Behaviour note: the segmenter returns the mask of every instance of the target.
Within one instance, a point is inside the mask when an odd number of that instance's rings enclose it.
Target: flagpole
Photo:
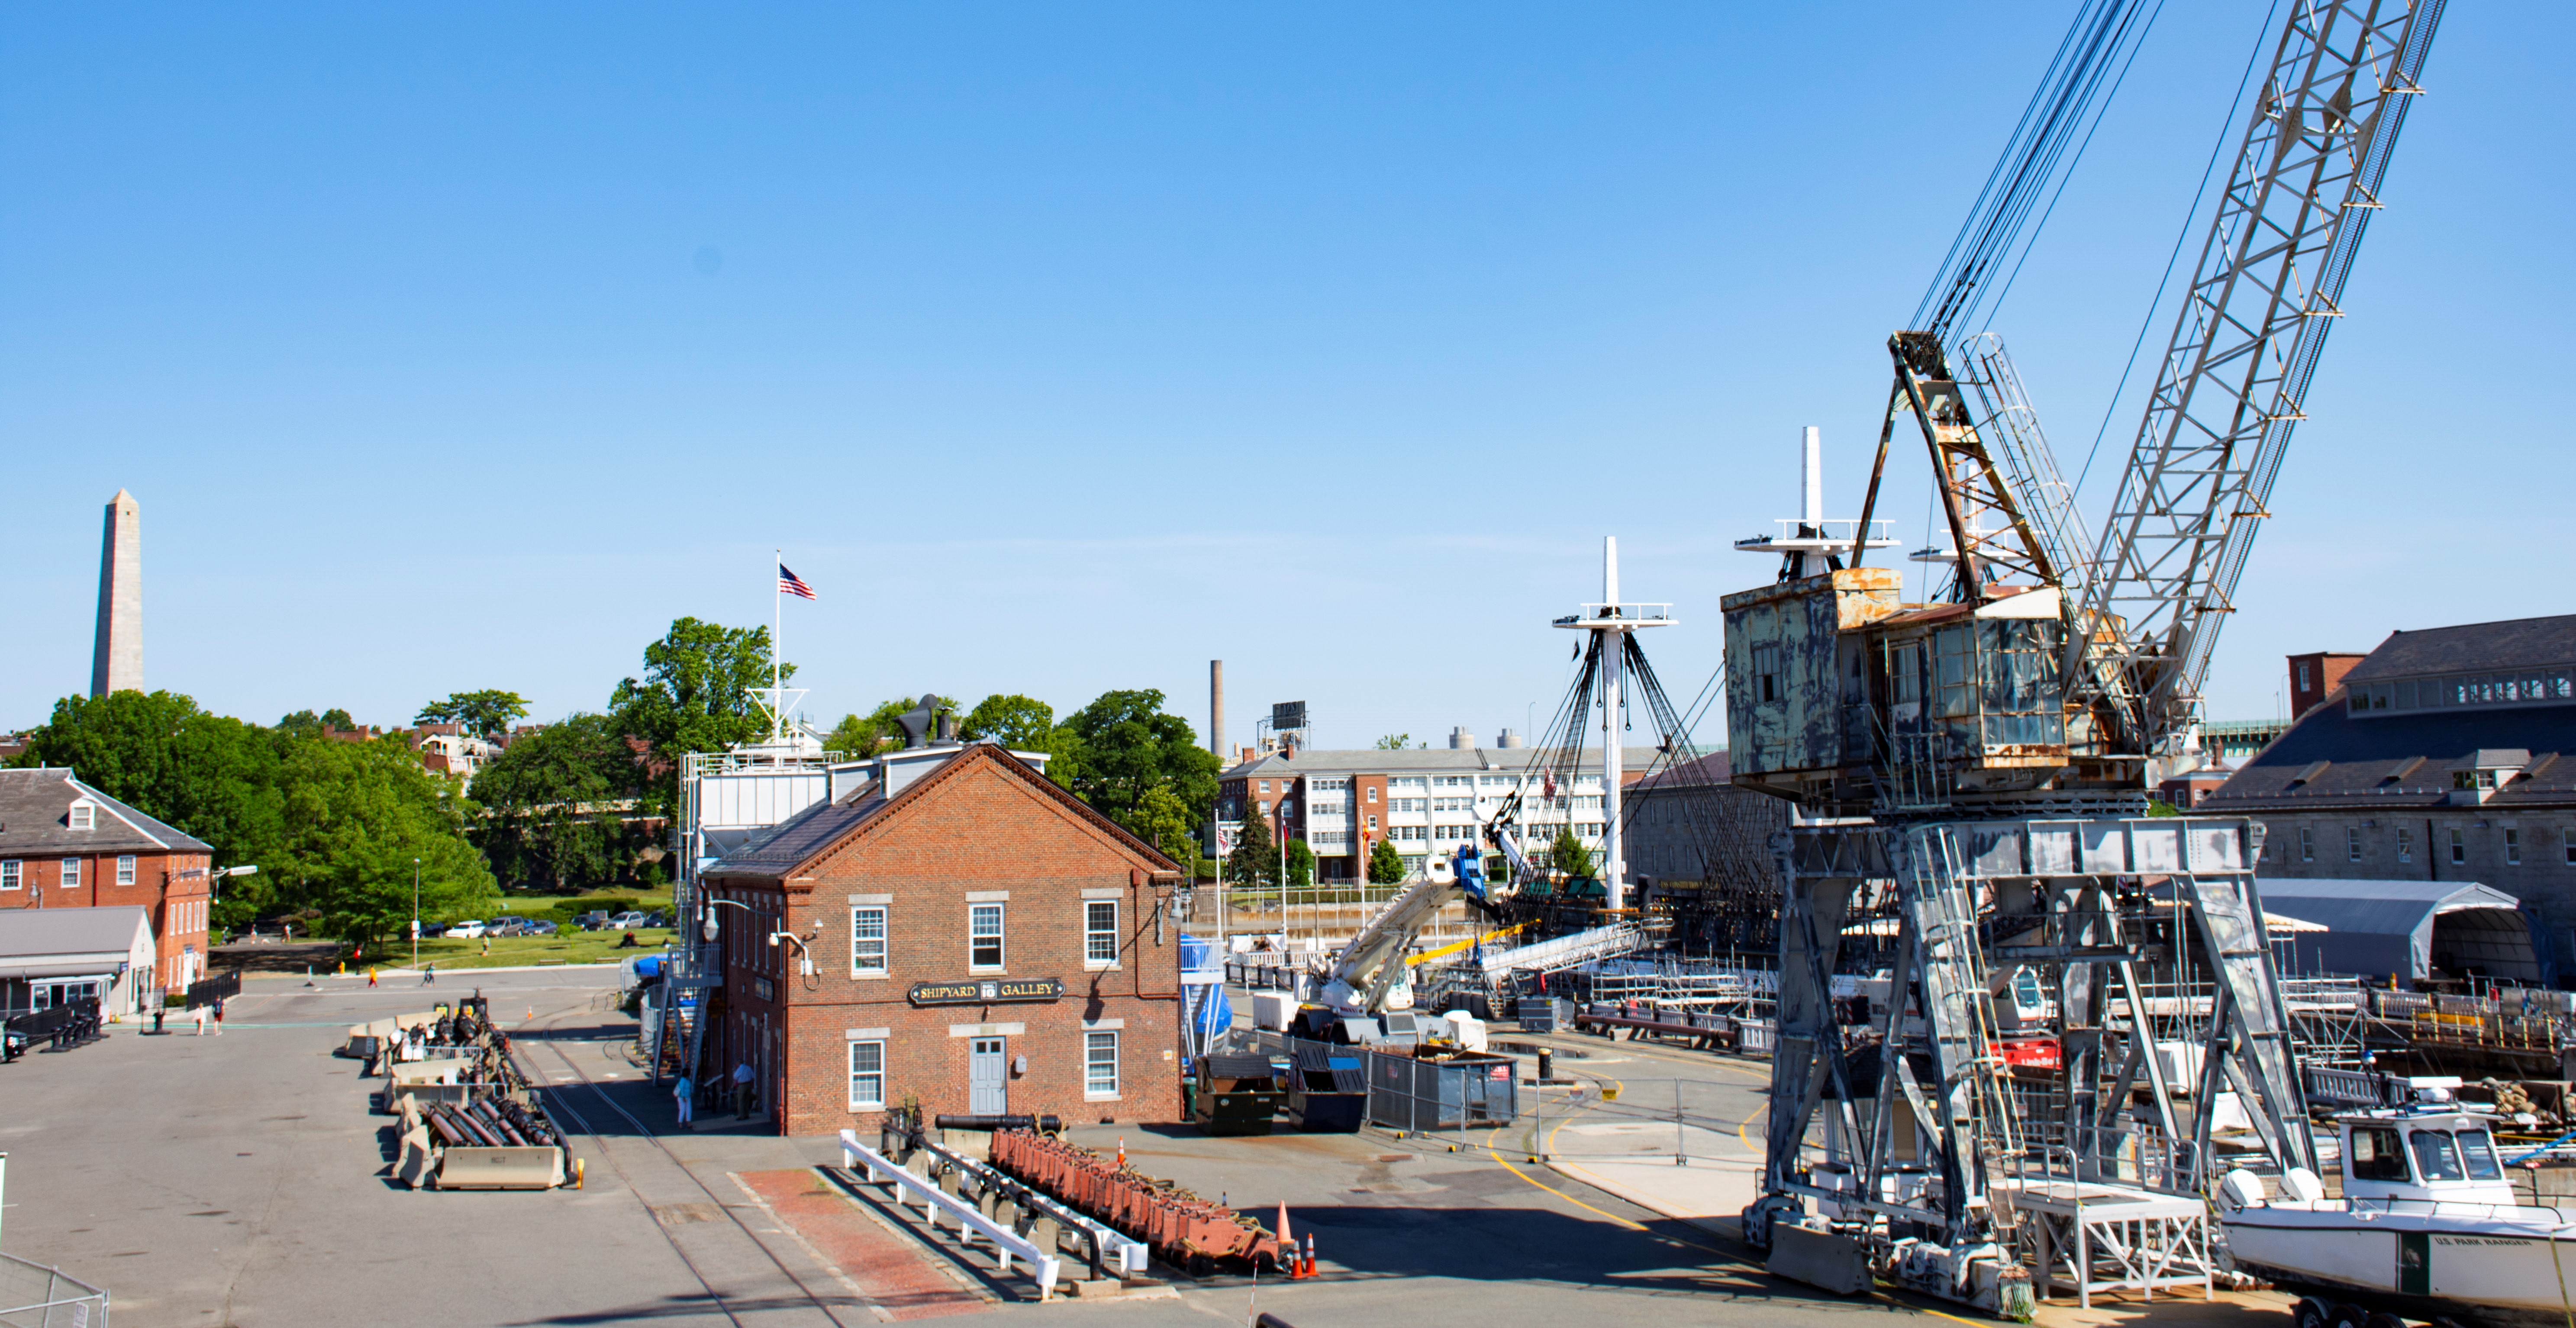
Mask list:
[[[773,683],[771,703],[773,722],[772,741],[783,741],[783,693],[780,689],[783,684],[780,666],[780,638],[783,631],[783,549],[774,550],[773,563],[773,616],[774,620],[772,643],[773,667]]]

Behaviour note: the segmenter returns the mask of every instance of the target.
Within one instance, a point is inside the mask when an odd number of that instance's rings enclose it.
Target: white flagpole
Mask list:
[[[783,549],[774,550],[773,563],[773,631],[772,644],[773,666],[773,685],[771,699],[773,722],[772,741],[783,741],[783,685],[780,663],[780,638],[783,631]]]

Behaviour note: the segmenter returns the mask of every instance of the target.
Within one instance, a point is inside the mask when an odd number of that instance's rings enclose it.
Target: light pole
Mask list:
[[[417,968],[419,963],[418,946],[421,929],[420,918],[421,860],[415,856],[415,906],[410,928],[413,967]]]

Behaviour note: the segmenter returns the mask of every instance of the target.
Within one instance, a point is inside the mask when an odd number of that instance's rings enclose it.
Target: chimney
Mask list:
[[[1453,750],[1475,750],[1477,743],[1466,726],[1455,726],[1449,740],[1449,747]]]
[[[1501,749],[1518,749],[1524,746],[1523,738],[1515,731],[1509,728],[1504,728],[1501,732],[1497,742],[1497,747]]]
[[[1211,708],[1210,749],[1222,758],[1227,750],[1224,717],[1224,685],[1222,660],[1212,660],[1210,668],[1210,700]]]

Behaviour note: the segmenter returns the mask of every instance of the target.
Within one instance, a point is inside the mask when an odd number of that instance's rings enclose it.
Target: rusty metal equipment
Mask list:
[[[1222,1265],[1271,1272],[1283,1270],[1287,1256],[1277,1236],[1250,1217],[1174,1184],[1122,1166],[1092,1150],[1030,1131],[1002,1131],[993,1136],[992,1166],[1150,1246],[1159,1258],[1197,1276]]]

